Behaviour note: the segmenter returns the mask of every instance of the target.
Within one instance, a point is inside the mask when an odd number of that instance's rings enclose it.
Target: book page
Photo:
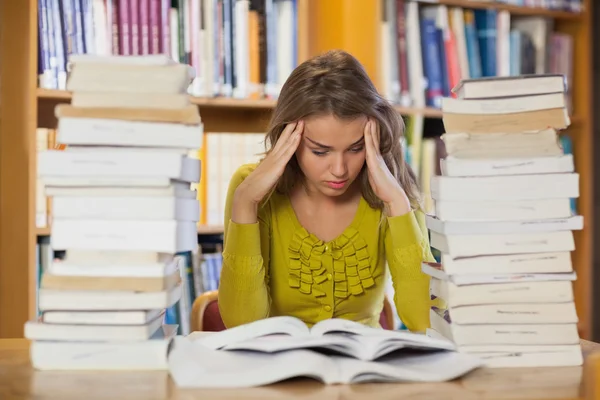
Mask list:
[[[173,340],[173,347],[169,354],[168,359],[169,372],[177,386],[187,388],[231,388],[250,387],[266,385],[295,377],[308,377],[327,383],[334,383],[338,381],[338,367],[332,358],[309,350],[296,350],[271,354],[266,353],[243,351],[224,351],[211,349],[203,345],[200,340],[193,341],[185,337],[179,336]]]
[[[195,341],[199,342],[203,345],[211,349],[219,349],[231,344],[245,341],[263,336],[274,335],[308,336],[309,332],[308,327],[299,319],[292,317],[272,317],[231,328],[206,336],[199,337]]]
[[[349,320],[338,318],[334,318],[321,321],[315,324],[310,331],[311,335],[320,336],[328,334],[338,334],[342,333],[364,335],[388,337],[388,331],[378,328],[373,328],[360,323]]]
[[[328,319],[315,324],[311,330],[311,335],[328,337],[335,336],[340,342],[345,344],[352,351],[351,355],[362,360],[374,360],[382,356],[398,350],[407,349],[453,350],[455,346],[447,341],[440,340],[421,334],[406,331],[386,330],[379,328],[374,328],[352,321],[341,319]],[[344,340],[341,339],[345,336]]]
[[[229,344],[223,347],[222,350],[241,350],[256,351],[268,353],[301,349],[327,350],[350,356],[356,356],[360,349],[361,343],[350,337],[345,337],[336,335],[322,336],[300,335],[302,336],[292,336],[284,334],[271,335],[254,338],[240,342]]]
[[[483,361],[479,358],[472,355],[451,351],[443,351],[430,353],[415,351],[410,353],[400,354],[396,353],[382,358],[376,362],[370,361],[364,361],[348,358],[337,357],[335,361],[339,364],[341,380],[354,383],[375,382],[441,382],[451,380],[462,376],[483,365]]]

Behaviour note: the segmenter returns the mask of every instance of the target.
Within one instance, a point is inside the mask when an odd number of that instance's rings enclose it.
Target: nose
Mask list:
[[[343,154],[337,154],[332,158],[332,162],[330,166],[330,171],[333,176],[337,179],[342,179],[346,177],[347,173],[347,164],[345,158]]]

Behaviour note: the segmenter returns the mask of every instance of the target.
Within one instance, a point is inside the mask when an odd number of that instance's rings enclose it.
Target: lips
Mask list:
[[[328,186],[334,189],[340,189],[344,187],[348,181],[349,180],[345,180],[343,181],[328,181],[326,182]]]

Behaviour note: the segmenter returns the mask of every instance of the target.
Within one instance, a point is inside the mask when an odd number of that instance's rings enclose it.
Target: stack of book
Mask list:
[[[189,150],[201,148],[203,129],[198,108],[190,103],[186,91],[192,77],[189,66],[174,63],[165,56],[103,57],[79,55],[72,58],[68,87],[73,93],[73,104],[60,104],[55,109],[58,125],[57,141],[67,147],[62,151],[46,150],[39,155],[38,173],[44,183],[46,194],[53,197],[53,211],[51,225],[51,245],[54,250],[66,250],[66,258],[54,262],[42,276],[38,299],[41,317],[25,324],[25,336],[32,341],[31,362],[36,369],[167,369],[167,347],[176,333],[178,325],[164,325],[164,310],[185,299],[185,286],[181,282],[183,259],[177,253],[193,250],[197,245],[197,224],[200,206],[190,185],[200,180],[200,160],[188,156]]]
[[[441,175],[432,178],[431,187],[435,215],[426,216],[432,245],[441,255],[439,263],[423,263],[422,270],[431,276],[431,294],[443,300],[444,309],[431,309],[431,335],[441,335],[453,341],[460,350],[481,356],[489,367],[551,366],[580,365],[582,361],[572,285],[576,277],[571,260],[571,251],[575,249],[573,231],[583,229],[583,219],[572,210],[571,199],[579,197],[579,175],[575,172],[572,155],[564,152],[559,143],[558,131],[569,127],[570,121],[566,108],[564,77],[559,75],[533,75],[517,77],[465,80],[455,88],[456,98],[443,99],[443,120],[446,132],[443,137],[447,155],[441,162]]]

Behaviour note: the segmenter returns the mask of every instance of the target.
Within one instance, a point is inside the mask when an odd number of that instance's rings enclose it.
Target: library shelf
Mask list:
[[[234,109],[245,110],[243,109],[268,110],[272,110],[276,104],[276,100],[270,99],[243,99],[224,97],[216,97],[212,98],[206,97],[197,97],[191,96],[190,102],[202,108],[213,108]],[[72,97],[71,91],[37,88],[37,96],[40,101],[48,101],[54,103],[65,103],[70,101]],[[406,116],[415,115],[420,115],[431,118],[441,118],[442,114],[441,110],[435,108],[427,107],[422,108],[416,107],[407,107],[395,106],[399,113]]]
[[[214,235],[223,234],[225,228],[221,225],[198,225],[197,232],[198,230],[198,234],[207,235]]]
[[[419,3],[425,5],[429,4],[434,5],[445,5],[451,7],[459,7],[469,9],[492,9],[508,11],[511,15],[530,16],[545,17],[557,20],[581,20],[583,17],[583,13],[566,11],[554,10],[538,7],[530,7],[506,4],[490,1],[485,2],[483,1],[457,0],[415,0]]]
[[[49,226],[47,227],[37,227],[35,231],[36,231],[36,236],[50,236],[51,232],[51,228]]]

